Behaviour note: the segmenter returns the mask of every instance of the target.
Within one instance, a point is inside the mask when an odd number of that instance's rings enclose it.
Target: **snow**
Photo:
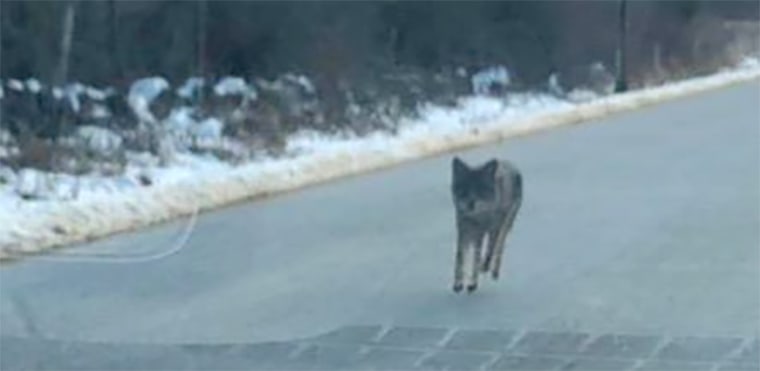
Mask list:
[[[12,142],[13,138],[12,134],[6,129],[1,127],[0,128],[0,146],[5,145],[6,145]]]
[[[32,78],[30,78],[26,80],[26,86],[29,91],[33,93],[38,93],[42,90],[42,86],[40,82],[36,79]]]
[[[77,198],[79,193],[80,183],[79,179],[74,176],[66,174],[55,174],[51,180],[54,185],[52,188],[52,198],[59,200],[73,200]]]
[[[44,173],[29,169],[21,170],[11,186],[0,184],[0,258],[20,252],[28,252],[135,228],[235,202],[257,195],[281,192],[348,175],[388,166],[420,157],[485,143],[515,135],[601,117],[610,113],[633,109],[666,100],[760,77],[760,68],[754,67],[676,83],[656,88],[599,98],[586,103],[577,104],[546,94],[514,93],[503,99],[480,96],[462,98],[454,108],[423,105],[418,118],[401,120],[397,134],[378,132],[362,137],[343,134],[332,135],[303,131],[288,138],[286,148],[287,155],[281,158],[259,157],[243,166],[233,166],[208,156],[175,153],[169,166],[161,167],[154,155],[127,152],[128,165],[124,174],[116,177],[83,176],[75,177]],[[186,111],[176,113],[173,125],[203,139],[218,139],[223,126],[220,121],[213,119],[195,122]],[[34,201],[22,201],[18,195],[34,196]]]
[[[220,142],[222,137],[223,123],[219,120],[215,118],[208,118],[198,123],[192,127],[192,134],[195,138],[196,144],[202,147],[208,147]]]
[[[168,118],[165,122],[167,130],[171,133],[177,146],[185,147],[192,142],[197,146],[206,148],[218,146],[222,141],[222,135],[224,124],[221,120],[212,117],[197,122],[193,117],[195,110],[190,107],[180,107],[173,110]]]
[[[81,139],[86,147],[94,152],[106,155],[112,155],[119,151],[122,147],[123,139],[116,133],[108,129],[90,125],[77,127],[76,136]]]
[[[316,89],[312,82],[305,76],[291,73],[283,75],[284,80],[295,84],[301,87],[306,93],[311,94],[316,94]]]
[[[22,169],[14,179],[15,183],[15,193],[20,197],[35,201],[54,200],[58,201],[76,199],[79,191],[79,180],[74,176],[66,174],[60,174],[46,173],[33,169]]]
[[[81,108],[81,104],[79,96],[84,93],[86,89],[82,84],[79,83],[67,84],[63,89],[63,94],[67,99],[74,112],[79,112]]]
[[[17,194],[24,198],[35,199],[46,197],[50,192],[50,188],[46,174],[38,170],[25,168],[20,171],[17,176],[15,189]]]
[[[477,95],[487,95],[493,86],[507,86],[511,83],[509,71],[505,66],[493,66],[474,73],[471,78],[473,93]]]
[[[19,91],[23,91],[24,89],[24,84],[20,80],[14,79],[9,79],[7,83],[7,87],[13,90]]]
[[[316,89],[309,79],[304,76],[293,74],[286,74],[270,82],[262,79],[257,80],[258,85],[263,89],[276,92],[279,97],[283,99],[289,114],[296,116],[300,116],[308,112],[313,112],[317,104],[316,93]],[[349,110],[354,112],[362,110],[358,106],[354,106],[350,103]],[[350,97],[349,102],[354,101]],[[352,94],[349,90],[348,95]]]
[[[199,77],[192,77],[188,78],[182,86],[176,90],[178,96],[188,99],[194,98],[199,90],[205,85],[204,79]]]
[[[257,100],[257,93],[254,87],[248,85],[245,80],[239,77],[227,76],[220,79],[214,87],[214,93],[219,96],[238,95],[245,96],[252,100]]]
[[[111,114],[107,107],[99,104],[93,106],[91,113],[91,117],[97,119],[101,119],[111,117]]]
[[[745,57],[743,58],[742,58],[739,64],[740,69],[741,68],[747,69],[756,68],[760,68],[760,61],[758,58],[750,57]]]
[[[558,74],[556,72],[551,74],[548,80],[548,90],[553,94],[559,96],[563,96],[564,92],[559,82]]]
[[[169,88],[169,84],[167,80],[162,77],[155,76],[136,80],[130,87],[127,99],[128,104],[141,122],[152,124],[156,124],[157,120],[149,109],[150,104],[163,92]]]
[[[130,87],[128,98],[130,100],[142,99],[149,103],[156,99],[161,93],[169,88],[169,84],[167,80],[162,77],[155,76],[153,77],[143,78],[135,81]]]
[[[159,164],[158,159],[148,153],[142,152],[136,152],[128,151],[126,153],[127,163],[128,161],[127,172],[131,169],[139,168],[138,169],[146,168],[150,168],[157,167]]]
[[[103,101],[109,96],[114,93],[113,88],[103,89],[98,89],[94,87],[88,86],[84,88],[84,93],[90,98],[97,101]]]
[[[190,107],[185,106],[181,107],[177,107],[171,111],[169,117],[164,121],[170,131],[180,134],[188,132],[193,125],[195,125],[195,121],[193,118],[194,109]]]
[[[590,71],[593,73],[608,73],[608,71],[602,62],[598,61],[596,61],[590,65]]]
[[[64,96],[64,90],[59,87],[53,87],[52,89],[52,93],[54,97],[54,98],[59,100],[63,98]]]
[[[11,184],[15,184],[16,180],[16,175],[14,171],[10,168],[5,166],[0,165],[0,184],[7,183]]]
[[[567,95],[567,99],[572,102],[579,103],[584,102],[588,102],[593,100],[599,98],[598,94],[588,89],[577,88],[570,91]]]
[[[589,68],[589,82],[591,90],[600,95],[609,95],[614,91],[615,79],[614,75],[606,68],[602,62],[594,62]]]

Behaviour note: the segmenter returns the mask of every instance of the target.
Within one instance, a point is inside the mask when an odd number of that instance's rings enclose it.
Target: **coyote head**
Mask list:
[[[498,161],[494,159],[487,162],[483,165],[478,167],[470,167],[456,156],[452,162],[453,173],[452,192],[455,206],[457,211],[463,215],[475,216],[484,212],[492,211],[496,206],[497,201],[496,180],[496,173],[498,166]]]

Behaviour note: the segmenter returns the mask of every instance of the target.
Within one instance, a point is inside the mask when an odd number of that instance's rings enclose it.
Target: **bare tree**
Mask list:
[[[76,0],[68,0],[65,5],[65,10],[63,16],[59,59],[57,71],[55,79],[56,83],[60,85],[65,82],[68,76],[69,62],[70,58],[73,35],[75,28],[76,4]]]
[[[627,0],[620,0],[619,11],[619,38],[616,58],[617,70],[617,75],[615,87],[615,92],[623,92],[628,90],[626,66],[627,52],[627,39],[626,35],[627,29],[627,19],[626,15],[627,5]]]
[[[202,77],[206,77],[207,64],[206,61],[207,52],[206,48],[207,44],[207,37],[208,23],[207,25],[208,4],[206,0],[200,0],[195,4],[197,5],[195,14],[196,54],[196,74]],[[198,94],[199,94],[198,98],[202,103],[206,98],[204,92],[205,89],[199,89]]]
[[[197,73],[201,76],[205,76],[206,66],[205,67],[206,61],[207,25],[207,15],[208,5],[206,0],[200,0],[195,4],[197,5],[196,12],[196,26],[197,46],[196,53]]]
[[[108,0],[108,46],[107,44],[110,62],[112,68],[111,73],[119,82],[123,77],[123,66],[122,59],[119,52],[119,19],[116,7],[116,0]]]

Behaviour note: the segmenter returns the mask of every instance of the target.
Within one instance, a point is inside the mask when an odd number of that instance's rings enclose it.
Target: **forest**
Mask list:
[[[0,1],[0,76],[3,88],[0,145],[13,149],[0,154],[0,161],[14,169],[29,167],[70,172],[92,171],[88,166],[61,167],[60,159],[78,151],[67,137],[98,134],[98,142],[118,143],[121,150],[144,151],[164,158],[166,129],[158,123],[166,122],[178,108],[190,107],[195,124],[212,117],[222,121],[196,129],[216,139],[232,138],[249,153],[253,147],[276,153],[284,147],[287,136],[300,130],[361,133],[396,130],[395,119],[413,114],[422,102],[454,106],[458,97],[483,91],[472,84],[486,72],[486,93],[497,96],[526,91],[547,92],[560,96],[579,88],[607,94],[613,81],[617,92],[715,72],[758,50],[758,1],[751,1],[451,1],[134,1],[106,0],[12,1]],[[234,157],[228,145],[201,148],[195,140],[184,149],[195,151],[212,151],[223,158]],[[97,150],[70,156],[81,158],[102,157]],[[124,164],[122,153],[113,162]],[[197,92],[180,94],[183,87]]]

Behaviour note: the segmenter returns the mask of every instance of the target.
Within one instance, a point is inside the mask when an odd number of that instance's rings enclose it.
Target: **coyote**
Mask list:
[[[522,201],[522,176],[516,167],[508,161],[492,159],[479,167],[471,167],[455,156],[452,162],[453,173],[452,192],[456,212],[457,240],[455,263],[455,270],[453,290],[459,293],[463,287],[463,261],[466,250],[471,247],[474,255],[470,281],[466,288],[468,292],[476,291],[478,283],[478,271],[486,272],[490,271],[492,279],[498,279],[505,238],[512,226]],[[484,260],[481,264],[481,251],[486,235],[488,241]]]

